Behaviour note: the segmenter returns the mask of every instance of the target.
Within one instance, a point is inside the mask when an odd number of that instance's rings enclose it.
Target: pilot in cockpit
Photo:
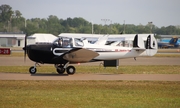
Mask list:
[[[60,37],[58,43],[61,48],[63,44],[63,39],[61,38]]]
[[[70,47],[68,40],[64,40],[63,43],[63,47]]]

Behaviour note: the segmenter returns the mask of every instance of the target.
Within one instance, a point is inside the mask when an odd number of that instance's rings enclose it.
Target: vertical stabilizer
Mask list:
[[[134,38],[133,45],[134,48],[138,47],[138,38],[137,40],[138,36],[137,34]]]
[[[134,38],[133,44],[133,48],[136,49],[145,49],[144,45],[144,41],[143,40],[141,36],[140,38],[137,34]]]
[[[147,38],[146,45],[145,46],[146,50],[146,54],[149,56],[152,56],[156,54],[158,49],[157,46],[157,42],[154,36],[149,35]]]
[[[177,43],[178,39],[177,37],[173,37],[169,42],[169,44],[174,45]]]
[[[152,49],[151,44],[151,36],[150,34],[147,38],[146,44],[145,48],[146,46],[146,49]]]

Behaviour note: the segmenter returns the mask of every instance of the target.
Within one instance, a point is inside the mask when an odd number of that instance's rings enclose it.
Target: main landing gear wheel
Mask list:
[[[56,69],[59,74],[63,74],[66,70],[67,74],[73,75],[71,74],[74,74],[76,69],[75,68],[74,66],[68,66],[69,62],[65,63],[67,64],[54,64],[54,65]]]
[[[33,66],[29,68],[29,72],[32,74],[35,74],[37,70],[34,66]]]
[[[75,67],[73,66],[68,66],[66,69],[67,73],[72,75],[73,74],[75,73]]]
[[[61,65],[59,66],[58,67],[56,70],[59,74],[63,74],[65,72],[65,68]]]

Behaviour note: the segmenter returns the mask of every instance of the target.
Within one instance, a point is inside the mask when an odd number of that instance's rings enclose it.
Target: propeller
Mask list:
[[[25,39],[24,46],[23,51],[24,49],[24,61],[26,61],[27,48],[27,35],[25,35]]]

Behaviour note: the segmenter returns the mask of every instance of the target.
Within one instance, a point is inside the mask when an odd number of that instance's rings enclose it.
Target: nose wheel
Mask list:
[[[29,72],[32,74],[35,74],[37,71],[36,67],[33,66],[29,68]]]
[[[30,67],[29,70],[30,74],[35,74],[37,72],[36,65],[41,66],[36,62],[34,66]]]

